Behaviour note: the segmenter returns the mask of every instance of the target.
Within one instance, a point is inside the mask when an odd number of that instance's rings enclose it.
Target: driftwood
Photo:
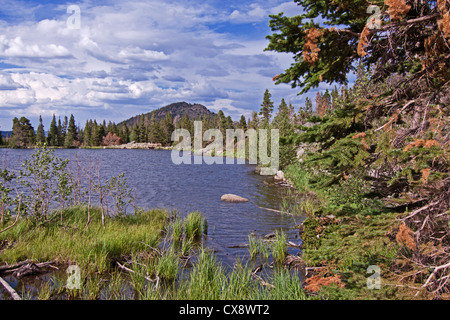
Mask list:
[[[151,277],[145,276],[144,277],[148,282],[155,283],[154,291],[155,290],[158,288],[159,281],[159,277],[157,275],[155,280],[150,278]],[[130,273],[135,273],[135,271],[131,269],[130,269],[116,261],[116,263],[118,266],[120,268]]]
[[[0,266],[0,273],[10,270],[19,268],[20,267],[31,262],[30,260],[24,260],[26,261],[19,262],[15,264],[11,265],[6,265]]]
[[[0,276],[0,282],[3,286],[11,295],[14,300],[22,300],[21,298],[14,289],[10,286],[8,282],[7,282],[2,278]]]
[[[287,212],[274,209],[264,207],[258,206],[257,206],[258,208],[263,209],[265,210],[274,212],[283,214],[292,215],[294,214]]]
[[[8,265],[0,266],[0,273],[12,273],[14,277],[19,279],[26,276],[37,274],[43,272],[42,268],[49,267],[57,268],[51,265],[57,261],[51,261],[40,263],[35,263],[29,260],[26,260],[12,265]]]
[[[299,245],[296,244],[291,241],[287,241],[285,246],[297,248],[302,248],[302,246],[301,244]],[[238,244],[240,245],[235,245],[227,246],[227,248],[249,248],[249,244]],[[269,239],[271,238],[267,238],[263,240],[266,242],[273,242],[276,240]]]

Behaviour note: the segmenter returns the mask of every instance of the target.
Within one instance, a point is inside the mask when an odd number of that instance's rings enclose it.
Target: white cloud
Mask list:
[[[10,74],[9,74],[5,72],[0,72],[0,90],[15,90],[23,87],[21,85],[13,80]]]
[[[212,0],[206,3],[176,0],[167,1],[151,0],[110,1],[102,3],[85,0],[79,3],[81,10],[81,30],[69,30],[66,25],[66,8],[62,5],[54,9],[62,15],[38,21],[33,20],[33,7],[27,6],[26,21],[18,17],[8,24],[0,23],[0,56],[2,62],[23,67],[19,69],[8,69],[8,73],[0,73],[0,104],[6,114],[14,115],[22,111],[24,115],[42,113],[43,117],[58,114],[74,113],[76,119],[84,124],[86,118],[96,117],[116,121],[177,101],[198,102],[212,108],[222,108],[234,118],[239,118],[240,114],[249,115],[252,110],[259,109],[265,88],[270,88],[276,105],[282,97],[297,94],[288,86],[274,86],[272,80],[276,73],[285,70],[292,58],[270,52],[263,52],[268,42],[264,39],[243,39],[239,33],[215,32],[215,24],[247,23],[268,21],[267,15],[278,11],[293,12],[297,9],[295,3],[277,0],[244,2],[232,7],[223,8],[212,5]],[[10,12],[28,4],[8,2]],[[4,116],[0,120],[1,127],[10,127],[10,120],[4,120]]]
[[[233,22],[238,23],[243,23],[258,22],[264,20],[267,16],[267,10],[262,8],[259,4],[255,3],[252,3],[247,9],[246,7],[247,10],[243,12],[236,9],[229,15],[229,19]]]
[[[31,58],[66,58],[72,56],[66,47],[60,45],[52,44],[41,45],[33,43],[25,44],[20,36],[16,37],[13,39],[9,39],[2,35],[0,37],[0,57],[8,57]]]
[[[119,55],[118,53],[119,58],[125,59],[126,61],[135,60],[151,61],[166,60],[170,58],[163,52],[159,51],[147,50],[137,47],[134,48],[128,48],[120,50]]]

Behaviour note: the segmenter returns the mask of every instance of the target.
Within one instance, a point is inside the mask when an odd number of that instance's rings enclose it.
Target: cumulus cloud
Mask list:
[[[263,36],[257,39],[247,39],[235,26],[268,21],[267,15],[279,11],[294,13],[296,8],[289,2],[280,0],[260,1],[233,1],[229,3],[213,0],[202,2],[174,0],[169,1],[143,0],[93,2],[88,0],[80,1],[81,21],[80,30],[67,28],[66,21],[69,16],[64,5],[56,5],[45,13],[39,4],[10,0],[4,7],[11,12],[11,19],[4,23],[0,23],[0,58],[3,63],[23,67],[0,73],[0,104],[3,111],[13,117],[19,112],[46,117],[73,113],[79,122],[94,117],[116,121],[178,101],[202,103],[213,110],[222,108],[234,117],[251,114],[252,110],[259,109],[264,90],[270,88],[275,101],[292,94],[292,99],[297,99],[288,85],[275,87],[271,79],[276,73],[283,71],[291,60],[263,50],[268,45]],[[10,121],[0,117],[1,126],[6,127],[10,125]],[[22,17],[12,14],[22,8],[26,14]],[[46,16],[42,19],[35,19],[38,11]],[[215,31],[218,24],[222,25],[226,31]]]
[[[0,72],[0,90],[15,90],[23,87],[22,85],[18,83],[13,80],[10,74],[4,72]]]

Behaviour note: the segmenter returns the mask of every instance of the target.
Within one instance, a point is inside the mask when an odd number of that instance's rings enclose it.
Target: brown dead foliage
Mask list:
[[[305,290],[311,292],[317,292],[324,286],[329,286],[333,284],[337,284],[339,288],[343,288],[344,284],[341,280],[339,275],[330,276],[326,276],[324,277],[320,275],[315,275],[305,280]]]
[[[414,147],[420,147],[422,146],[426,148],[430,148],[433,146],[441,146],[441,145],[438,141],[431,139],[427,140],[423,139],[414,139],[414,141],[410,143],[405,147],[403,151],[405,152],[409,150]]]
[[[359,133],[352,137],[352,139],[360,139],[362,145],[365,150],[368,150],[369,148],[369,147],[366,142],[365,137],[366,137],[366,133],[362,132]]]
[[[410,11],[411,7],[411,6],[407,4],[405,0],[385,0],[385,6],[386,4],[389,8],[388,9],[388,13],[392,21],[393,20],[400,20]]]
[[[317,45],[318,41],[318,38],[322,35],[322,31],[319,30],[315,28],[311,28],[307,30],[305,40],[306,38],[306,41],[303,47],[303,49],[302,54],[305,61],[309,64],[313,66],[319,59],[319,55],[320,49]]]
[[[367,47],[368,43],[368,37],[370,33],[369,29],[366,25],[361,33],[357,48],[357,52],[359,56],[363,57],[367,55],[367,51],[364,49]]]
[[[420,170],[421,174],[422,174],[421,178],[421,182],[425,184],[428,182],[428,178],[430,174],[431,170],[430,168],[428,168]]]
[[[410,249],[414,251],[416,249],[416,245],[413,237],[414,233],[411,229],[407,227],[405,223],[403,222],[400,226],[398,232],[396,236],[396,240],[399,245],[404,244]]]
[[[448,7],[448,1],[449,0],[437,0],[437,5],[441,14],[442,18],[437,21],[439,29],[443,32],[445,37],[450,39],[450,10],[446,8]]]
[[[103,139],[102,145],[103,143],[103,146],[111,146],[118,145],[122,144],[122,139],[115,134],[111,134],[111,132],[107,132],[109,133],[101,139]]]

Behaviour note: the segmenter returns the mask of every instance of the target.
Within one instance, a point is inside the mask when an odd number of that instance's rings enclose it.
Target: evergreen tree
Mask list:
[[[140,127],[138,123],[135,123],[131,131],[130,136],[130,140],[133,141],[137,142],[137,143],[141,142],[140,139],[141,134],[140,133]]]
[[[43,121],[42,123],[42,118],[40,115],[39,120],[39,124],[37,129],[36,138],[36,142],[39,144],[44,144],[46,141],[45,133],[44,128]]]
[[[307,152],[298,166],[305,180],[301,183],[327,199],[310,220],[314,220],[316,215],[331,213],[345,216],[341,231],[361,218],[352,216],[379,215],[381,221],[392,230],[399,230],[395,241],[387,237],[382,240],[403,243],[397,254],[390,253],[391,261],[386,260],[387,272],[398,275],[405,287],[421,287],[430,298],[438,298],[450,291],[448,253],[450,246],[443,236],[450,233],[450,226],[448,222],[450,178],[448,170],[450,155],[448,143],[449,131],[448,105],[450,69],[450,37],[449,2],[444,0],[432,1],[406,0],[374,2],[383,6],[380,27],[372,27],[373,20],[368,20],[367,1],[347,0],[335,1],[296,0],[303,14],[286,18],[282,13],[271,16],[270,26],[273,32],[268,38],[270,42],[268,50],[294,54],[295,60],[285,72],[277,77],[277,83],[289,83],[294,87],[300,87],[303,93],[323,82],[346,84],[348,72],[357,70],[359,60],[363,66],[357,73],[357,82],[350,89],[342,85],[341,95],[333,97],[331,111],[320,106],[311,120],[315,124],[298,137],[299,142],[314,144],[319,150]],[[381,219],[395,211],[396,222]],[[401,240],[403,227],[411,241]],[[373,225],[367,221],[357,233]],[[318,249],[306,245],[305,251]],[[329,260],[340,260],[336,255]],[[370,243],[365,250],[372,250]],[[414,277],[407,276],[413,271]]]
[[[145,118],[144,114],[141,114],[139,121],[139,142],[143,143],[148,142],[148,126],[146,122],[146,118]]]
[[[89,146],[91,145],[92,127],[92,121],[86,120],[86,122],[83,133],[83,139],[84,145]]]
[[[13,120],[13,131],[12,135],[10,139],[10,146],[17,148],[29,147],[35,145],[36,141],[36,138],[34,129],[30,122],[30,120],[25,117],[21,117],[19,120],[16,116]]]
[[[120,136],[124,144],[125,143],[129,143],[130,141],[130,136],[129,129],[126,123],[124,123],[122,127],[122,130],[120,130],[121,135]]]
[[[225,127],[227,129],[234,129],[234,124],[232,119],[231,116],[227,116],[226,118],[226,122]]]
[[[152,111],[149,127],[148,142],[153,143],[162,143],[163,141],[163,130],[160,123],[159,122],[156,118],[156,114]]]
[[[272,113],[274,108],[273,103],[271,100],[271,95],[268,89],[266,89],[264,95],[263,101],[261,105],[261,108],[259,113],[262,117],[261,124],[261,128],[263,128],[267,129],[269,126]]]
[[[307,119],[313,115],[313,108],[311,100],[307,97],[306,97],[305,101],[305,105],[304,107],[300,106],[297,118],[298,120],[298,124],[303,125],[307,120]]]
[[[286,137],[284,138],[290,137],[293,133],[293,128],[290,120],[289,113],[289,109],[284,99],[282,99],[281,103],[280,103],[278,111],[275,117],[274,116],[273,124],[275,128],[279,129],[280,138],[281,137]]]
[[[170,145],[171,143],[171,135],[175,128],[174,127],[173,119],[169,111],[166,114],[164,119],[163,120],[162,127],[163,135],[163,139],[162,143],[165,145]]]
[[[260,120],[257,112],[255,111],[253,111],[251,120],[249,120],[248,124],[248,128],[257,130],[259,128]]]
[[[53,118],[52,119],[47,137],[47,144],[50,146],[57,146],[58,144],[58,129],[57,127],[55,114],[53,114]]]
[[[96,127],[97,127],[95,134],[94,141],[94,146],[101,146],[103,141],[103,137],[106,136],[105,128],[104,128],[103,124],[97,126],[95,122],[94,122]]]
[[[70,119],[68,123],[67,132],[66,132],[64,145],[67,149],[68,148],[73,146],[75,141],[77,141],[77,128],[75,122],[75,120],[73,114],[71,114],[70,117]]]
[[[67,132],[68,119],[67,116],[64,116],[64,121],[62,124],[60,118],[58,119],[57,134],[57,145],[60,146],[64,146]]]
[[[219,110],[217,114],[216,120],[215,122],[216,128],[220,130],[223,136],[224,135],[225,137],[225,132],[227,124],[227,121],[223,111],[221,110]]]
[[[247,129],[247,124],[246,119],[244,115],[241,115],[239,123],[238,128],[243,129],[245,132]]]

